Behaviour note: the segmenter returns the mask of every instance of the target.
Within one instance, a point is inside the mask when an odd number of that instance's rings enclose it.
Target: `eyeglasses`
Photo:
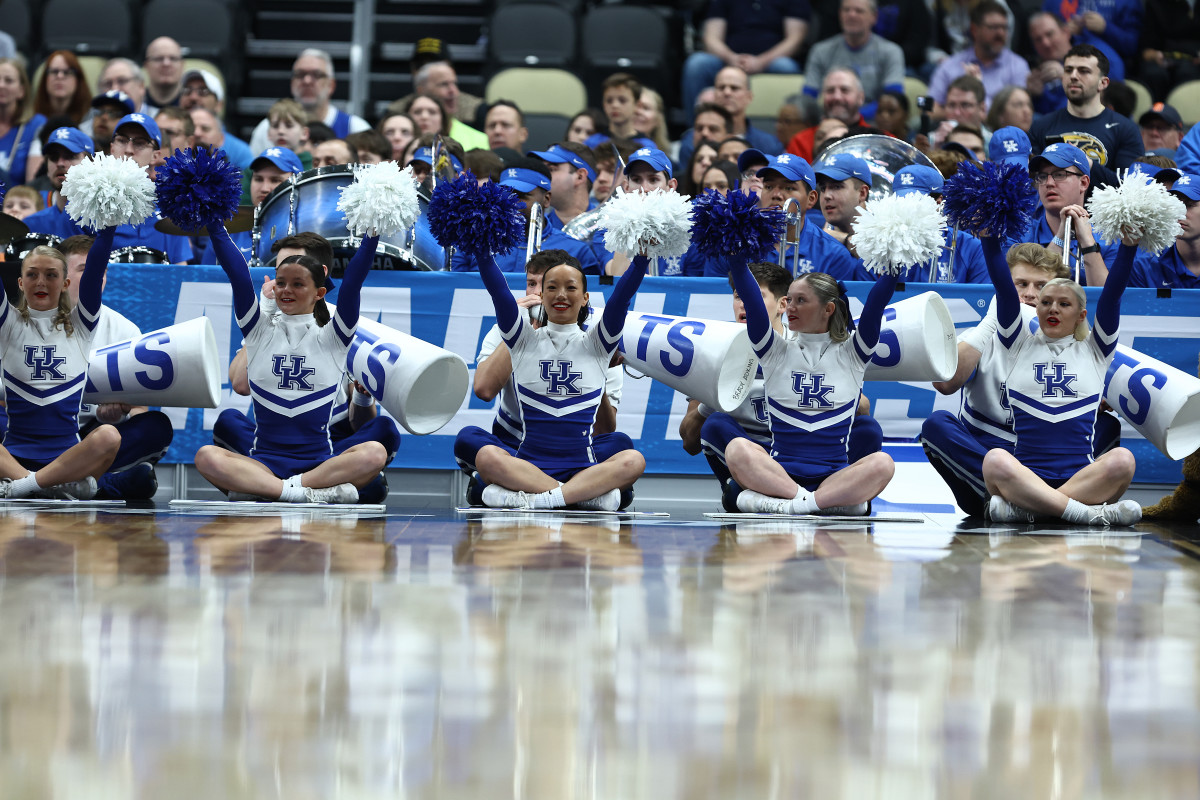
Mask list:
[[[182,91],[182,95],[195,95],[201,97],[207,97],[213,93],[207,88],[209,87],[201,85],[203,86],[186,86]]]
[[[156,63],[177,63],[183,60],[181,56],[173,55],[159,55],[161,56],[148,57],[145,61]]]
[[[302,81],[309,79],[315,82],[327,79],[330,75],[320,70],[295,70],[292,74],[293,80]]]
[[[69,68],[57,69],[59,68],[46,69],[46,75],[52,78],[64,78],[76,75],[75,70]]]
[[[97,116],[102,116],[109,119],[116,120],[120,119],[128,113],[127,109],[124,107],[119,108],[110,106],[96,109]]]
[[[1034,173],[1031,177],[1033,183],[1040,186],[1046,183],[1048,179],[1053,179],[1056,183],[1060,183],[1066,180],[1070,177],[1082,177],[1082,173],[1063,169],[1047,172],[1042,172]]]
[[[148,139],[143,137],[132,138],[117,134],[113,137],[112,144],[124,147],[131,146],[136,150],[141,150],[153,147],[153,142]]]
[[[131,76],[126,77],[112,78],[104,80],[102,84],[104,88],[109,90],[127,85],[135,80],[135,78]]]

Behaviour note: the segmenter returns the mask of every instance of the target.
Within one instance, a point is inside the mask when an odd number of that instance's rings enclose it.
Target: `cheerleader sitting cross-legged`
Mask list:
[[[235,315],[246,342],[249,381],[256,422],[255,442],[249,458],[209,444],[197,452],[195,464],[203,476],[221,490],[286,502],[356,503],[359,489],[374,479],[387,462],[385,447],[376,441],[361,442],[334,456],[328,428],[338,389],[343,380],[345,361],[359,318],[360,290],[374,258],[378,237],[366,236],[344,272],[336,311],[331,319],[324,301],[324,266],[309,256],[286,257],[276,270],[275,297],[280,315],[262,314],[246,260],[219,222],[209,225],[210,236],[218,261],[232,284]]]

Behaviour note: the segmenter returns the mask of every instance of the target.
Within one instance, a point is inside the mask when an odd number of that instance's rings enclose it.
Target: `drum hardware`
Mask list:
[[[26,235],[29,231],[28,226],[21,220],[8,214],[0,213],[0,245],[6,245],[10,242]]]

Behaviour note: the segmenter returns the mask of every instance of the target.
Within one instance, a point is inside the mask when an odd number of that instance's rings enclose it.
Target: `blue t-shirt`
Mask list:
[[[0,168],[9,174],[9,185],[19,185],[25,182],[26,166],[31,147],[38,132],[46,121],[44,115],[34,114],[28,122],[14,127],[0,140]]]
[[[1200,288],[1200,276],[1195,275],[1183,264],[1176,246],[1172,246],[1157,256],[1139,251],[1135,259],[1128,287],[1195,289]]]
[[[875,281],[875,276],[867,271],[860,260],[854,258],[844,244],[823,230],[807,222],[799,236],[798,246],[799,250],[798,261],[796,254],[796,245],[789,245],[785,251],[784,267],[790,271],[796,266],[796,275],[817,272],[824,272],[839,280],[850,280]],[[710,258],[705,261],[704,277],[723,277],[728,274],[732,257],[720,258]]]
[[[931,273],[930,264],[910,266],[901,277],[902,281],[920,283],[947,283],[952,282],[958,284],[970,283],[991,284],[979,239],[964,231],[958,231],[954,250],[953,281],[949,281],[950,273],[950,237],[953,231],[947,230],[944,236],[945,245],[938,258],[936,270]]]
[[[785,18],[799,19],[808,22],[811,18],[811,9],[808,0],[712,0],[707,18],[723,18],[726,23],[725,43],[734,53],[756,55],[765,52],[783,40]]]
[[[600,275],[603,267],[591,247],[556,230],[547,229],[542,241],[542,250],[562,249],[579,260],[585,274]],[[523,273],[528,259],[526,246],[523,244],[508,253],[495,256],[496,263],[504,273]],[[472,256],[460,250],[455,252],[451,260],[451,271],[468,272],[479,272],[478,266]]]
[[[1030,242],[1039,244],[1048,247],[1058,232],[1051,230],[1046,218],[1045,207],[1039,204],[1034,214],[1034,222],[1024,237],[1007,243],[1010,245],[1020,242]],[[1100,253],[1106,265],[1111,267],[1120,244],[1119,240],[1108,244],[1098,238],[1096,240],[1100,247]],[[1064,262],[1073,275],[1076,267],[1075,256],[1078,249],[1073,238],[1070,257],[1064,254]],[[1088,285],[1084,266],[1081,262],[1079,266],[1079,283],[1084,286]]]

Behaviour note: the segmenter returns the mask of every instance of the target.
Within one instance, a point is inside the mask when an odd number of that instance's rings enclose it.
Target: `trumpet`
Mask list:
[[[805,224],[805,216],[798,201],[793,198],[787,198],[784,203],[782,209],[785,216],[785,222],[779,245],[778,265],[786,269],[786,250],[789,245],[794,246],[791,271],[794,278],[798,276],[798,271],[800,263],[800,254],[799,239]],[[794,226],[796,230],[794,238],[789,240],[787,231]]]
[[[530,208],[530,217],[527,230],[526,258],[530,257],[541,250],[542,246],[543,231],[545,224],[545,213],[543,207],[535,202]]]
[[[1063,242],[1063,253],[1064,263],[1070,268],[1071,260],[1071,249],[1073,229],[1073,217],[1067,217],[1064,233]],[[1082,257],[1077,252],[1074,267],[1074,279],[1076,283],[1080,283],[1080,274]]]

